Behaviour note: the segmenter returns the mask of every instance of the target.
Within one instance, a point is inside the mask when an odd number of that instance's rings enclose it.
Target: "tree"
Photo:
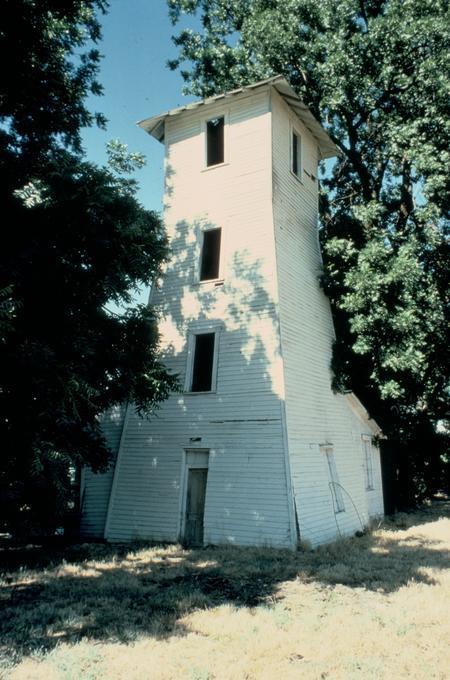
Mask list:
[[[151,412],[176,384],[157,359],[158,337],[155,312],[145,306],[131,307],[133,290],[156,279],[168,254],[163,227],[158,215],[143,208],[135,198],[135,184],[118,174],[142,163],[140,157],[128,153],[117,143],[110,144],[110,168],[100,168],[84,159],[80,141],[81,127],[95,123],[105,125],[102,115],[89,113],[84,102],[88,93],[101,94],[96,78],[100,54],[94,49],[79,53],[87,43],[101,39],[97,13],[107,9],[103,0],[16,0],[5,3],[0,41],[0,55],[7,66],[0,75],[0,191],[5,230],[0,259],[0,434],[3,452],[0,461],[0,515],[4,527],[57,526],[68,506],[71,471],[87,464],[97,471],[107,467],[110,457],[97,417],[106,409],[131,399],[142,414]],[[111,311],[112,304],[129,306],[122,315]]]
[[[174,39],[180,57],[168,63],[172,69],[180,68],[190,93],[207,96],[277,74],[283,74],[329,132],[342,154],[331,170],[324,172],[321,197],[321,238],[324,257],[323,287],[330,297],[338,339],[333,355],[334,390],[355,390],[388,435],[403,479],[401,504],[408,505],[441,487],[448,465],[444,422],[448,419],[448,258],[450,127],[448,116],[449,77],[449,12],[446,0],[261,0],[167,0],[172,23],[183,22],[183,14],[200,15],[201,29],[184,28]]]

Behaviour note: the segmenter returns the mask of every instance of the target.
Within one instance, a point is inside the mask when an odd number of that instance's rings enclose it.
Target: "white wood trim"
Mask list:
[[[342,491],[343,487],[340,481],[339,473],[337,469],[336,458],[333,444],[325,444],[320,446],[320,452],[325,460],[329,478],[331,485],[331,491],[334,513],[336,515],[346,512],[346,507]]]
[[[202,172],[209,171],[229,165],[230,161],[230,145],[229,140],[230,116],[229,109],[222,109],[213,114],[211,112],[208,116],[203,118],[201,122],[201,133],[203,137],[203,155]],[[207,166],[207,125],[208,121],[224,117],[224,159],[222,163]]]
[[[361,402],[358,398],[353,392],[349,392],[344,395],[348,403],[353,411],[358,417],[364,425],[368,426],[372,433],[378,436],[382,436],[382,431],[381,429],[374,419],[370,418],[369,414]]]
[[[290,138],[289,141],[289,154],[290,172],[292,176],[296,178],[297,181],[303,184],[304,155],[304,149],[303,136],[294,122],[290,116],[289,131]],[[300,161],[297,175],[293,170],[293,137],[294,133],[297,136],[300,147]]]
[[[196,225],[196,238],[197,250],[195,262],[194,280],[195,284],[204,287],[209,285],[213,286],[223,283],[225,279],[226,261],[226,244],[227,230],[224,224],[214,224],[210,222],[204,222]],[[203,250],[203,240],[205,231],[220,229],[221,231],[219,262],[219,273],[217,278],[213,279],[200,280],[201,265]]]
[[[187,487],[188,473],[189,469],[207,468],[209,471],[209,464],[211,449],[200,445],[198,448],[192,446],[190,447],[184,447],[182,454],[182,464],[180,490],[179,505],[179,514],[177,534],[179,541],[182,541],[184,537],[187,494]],[[193,464],[189,464],[188,459],[188,453],[196,451],[207,454],[207,464],[201,466]],[[205,517],[206,515],[206,497],[205,499]]]
[[[373,448],[372,439],[372,435],[362,434],[361,437],[361,441],[363,452],[364,461],[365,483],[365,488],[367,492],[372,492],[375,490],[374,475],[374,464],[372,446]],[[368,461],[370,461],[370,475],[369,472],[369,468]]]
[[[209,468],[209,459],[210,449],[203,447],[191,447],[185,448],[186,458],[186,462],[188,467],[194,469],[200,468],[202,469]],[[189,460],[189,456],[194,456],[199,453],[200,459],[196,461],[192,460]]]
[[[184,393],[191,395],[204,395],[216,392],[217,384],[218,357],[219,353],[220,336],[223,325],[223,322],[217,322],[201,321],[190,325],[188,330],[187,347],[187,360]],[[214,348],[211,383],[211,390],[205,391],[191,391],[195,346],[195,337],[200,335],[214,333]]]
[[[291,462],[289,452],[288,430],[285,399],[285,363],[283,360],[283,394],[280,398],[280,408],[284,465],[285,470],[289,525],[289,530],[291,547],[295,549],[300,539],[297,529],[294,489],[292,479]],[[274,134],[272,102],[273,94],[273,88],[269,93],[270,133],[269,161],[271,169],[273,169],[273,156]],[[281,357],[282,355],[282,343],[278,283],[277,285],[275,305],[277,330],[278,334],[278,346]],[[270,186],[272,213],[272,226],[275,252],[276,254],[276,237],[274,207],[273,195],[274,193],[274,175],[272,170]],[[278,280],[278,271],[276,275]]]
[[[295,517],[295,503],[294,488],[292,483],[291,466],[289,451],[286,413],[285,402],[281,400],[280,405],[282,425],[282,432],[284,459],[286,479],[286,486],[288,505],[289,529],[290,532],[291,546],[294,550],[296,548],[301,538],[297,530],[297,523]]]
[[[114,498],[119,476],[119,470],[122,454],[126,431],[128,424],[132,404],[128,401],[125,413],[119,445],[116,458],[113,477],[109,499],[104,531],[104,538],[108,541],[108,536]]]
[[[186,486],[187,475],[186,470],[186,449],[183,449],[182,454],[181,461],[180,486],[178,516],[178,521],[177,532],[178,540],[180,543],[183,539],[184,523],[184,517],[185,513],[184,510],[185,506]]]

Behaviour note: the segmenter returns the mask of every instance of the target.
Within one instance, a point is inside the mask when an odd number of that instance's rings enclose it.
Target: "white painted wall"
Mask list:
[[[184,475],[183,460],[185,448],[210,449],[205,515],[205,543],[260,544],[287,546],[295,542],[289,516],[282,417],[284,390],[282,365],[279,349],[274,241],[271,200],[271,123],[268,90],[184,114],[169,120],[166,129],[166,223],[173,255],[159,289],[154,291],[152,302],[165,316],[160,326],[165,362],[169,369],[178,374],[183,386],[187,359],[187,334],[199,322],[216,324],[220,331],[216,392],[211,394],[176,394],[163,404],[156,417],[146,422],[135,417],[127,427],[120,459],[107,536],[111,541],[138,538],[173,541],[179,537],[183,504]],[[222,269],[223,283],[198,282],[196,272],[200,253],[201,229],[212,224],[223,229]],[[226,143],[227,163],[220,167],[204,168],[204,116],[227,115]]]
[[[101,423],[106,441],[113,455],[111,467],[104,473],[93,473],[88,467],[82,471],[81,488],[81,509],[82,515],[80,529],[81,535],[87,538],[103,538],[107,511],[114,468],[114,463],[119,445],[123,424],[125,407],[115,407],[101,417]]]
[[[272,95],[273,189],[273,203],[280,309],[281,338],[286,392],[286,410],[290,463],[301,537],[315,545],[355,531],[368,521],[369,516],[382,513],[382,497],[380,477],[379,456],[373,463],[378,486],[371,493],[365,490],[361,434],[372,433],[366,422],[362,422],[349,407],[346,398],[332,393],[330,365],[334,333],[329,303],[319,286],[321,260],[318,239],[318,187],[317,174],[318,152],[314,139],[279,95],[274,91]],[[324,455],[320,453],[320,444],[332,443],[346,511],[335,515],[329,481],[328,466]],[[293,124],[301,135],[303,163],[301,181],[291,172],[290,159],[291,131]]]
[[[319,288],[320,258],[317,233],[317,154],[316,142],[277,93],[268,87],[221,100],[167,119],[166,128],[166,166],[165,219],[173,255],[158,289],[154,289],[151,303],[161,310],[162,355],[168,368],[179,375],[181,387],[185,382],[189,330],[210,325],[218,329],[219,343],[216,392],[208,394],[174,393],[153,418],[144,421],[132,413],[124,433],[116,470],[106,535],[109,540],[149,539],[174,542],[180,538],[185,488],[185,450],[209,449],[205,518],[205,543],[220,543],[294,546],[297,540],[293,499],[295,495],[301,538],[315,545],[361,528],[370,516],[382,513],[381,479],[378,453],[374,453],[375,490],[366,492],[362,433],[371,433],[367,421],[350,408],[348,398],[331,393],[329,370],[333,329],[329,303]],[[223,228],[220,282],[198,282],[198,268],[202,230],[209,225]],[[204,120],[220,115],[227,116],[226,161],[222,166],[205,168]],[[345,513],[334,514],[326,460],[319,447],[326,442],[332,443],[345,503]],[[293,120],[302,136],[303,168],[301,183],[290,171],[290,126]],[[98,480],[89,497],[104,494],[111,485],[111,477],[101,492]],[[90,491],[94,477],[88,477],[86,486]],[[96,528],[104,514],[97,510]]]

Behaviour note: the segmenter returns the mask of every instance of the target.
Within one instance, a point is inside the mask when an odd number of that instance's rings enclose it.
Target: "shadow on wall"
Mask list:
[[[154,291],[152,302],[160,311],[162,320],[160,325],[168,338],[177,337],[163,352],[163,357],[167,360],[183,351],[189,325],[202,320],[225,321],[227,333],[241,334],[242,354],[250,364],[252,354],[250,347],[256,341],[265,348],[267,364],[279,352],[278,341],[278,330],[274,300],[269,291],[272,287],[275,274],[262,259],[252,256],[248,247],[228,251],[227,234],[222,229],[221,258],[224,262],[219,281],[215,282],[204,281],[200,283],[198,269],[200,264],[202,231],[219,227],[205,218],[191,221],[181,220],[176,224],[170,241],[171,257],[165,273],[163,287]],[[261,327],[261,318],[268,321],[267,326]]]
[[[284,399],[284,383],[276,299],[275,260],[265,257],[266,241],[264,247],[249,242],[249,237],[234,226],[229,238],[223,228],[222,243],[223,270],[217,282],[199,282],[202,231],[219,227],[206,218],[190,221],[180,220],[172,227],[171,244],[172,257],[169,263],[163,287],[155,292],[153,302],[161,311],[161,329],[165,338],[169,339],[162,356],[169,368],[179,375],[182,390],[187,362],[186,341],[191,325],[204,321],[224,322],[225,327],[220,339],[217,394],[206,397],[214,415],[210,417],[204,404],[201,411],[197,411],[198,402],[187,395],[180,398],[179,419],[192,430],[190,435],[203,436],[205,426],[217,424],[220,406],[227,410],[222,430],[215,428],[214,434],[221,438],[227,435],[226,427],[239,419],[243,438],[245,423],[258,420],[267,431],[276,418],[281,425],[281,403]],[[329,523],[336,527],[336,535],[347,530],[346,525],[361,528],[360,514],[365,517],[369,514],[368,499],[366,507],[355,507],[353,501],[346,504],[345,516],[338,519],[333,510],[333,494],[328,485],[328,470],[324,469],[325,494],[328,499]],[[255,503],[254,514],[255,521],[260,524],[264,522],[264,514]],[[282,448],[282,432],[277,434]]]
[[[282,371],[276,310],[272,293],[273,285],[266,261],[250,254],[246,237],[240,240],[241,248],[236,247],[233,238],[233,251],[228,250],[226,234],[222,233],[221,244],[223,270],[218,280],[199,282],[198,271],[201,253],[202,231],[218,227],[204,218],[191,222],[182,219],[174,226],[171,241],[172,256],[169,262],[162,287],[154,291],[152,302],[161,313],[160,329],[163,339],[161,356],[168,369],[179,375],[182,391],[184,386],[187,363],[187,340],[190,331],[198,332],[199,324],[210,324],[219,328],[217,391],[204,395],[174,394],[156,415],[155,431],[158,443],[165,435],[164,417],[170,421],[167,432],[171,434],[174,420],[182,441],[194,436],[201,437],[213,451],[211,461],[222,456],[225,446],[242,451],[243,455],[228,465],[221,459],[221,472],[213,479],[223,501],[222,518],[218,515],[216,531],[226,533],[219,522],[227,522],[226,532],[231,543],[242,524],[248,532],[253,525],[269,543],[271,533],[264,526],[267,522],[267,504],[264,490],[271,482],[278,504],[287,506],[281,425]],[[156,469],[167,452],[160,444],[152,445],[151,455]],[[262,478],[254,493],[249,494],[259,464]],[[179,480],[162,476],[162,484],[175,486]],[[289,528],[287,517],[280,531],[280,544]],[[146,425],[136,420],[132,427],[144,430]],[[267,463],[269,468],[266,480],[263,466]],[[269,477],[275,468],[277,479]],[[136,513],[143,512],[136,504]],[[172,489],[166,488],[168,496]]]
[[[358,539],[347,539],[313,551],[297,552],[250,548],[209,548],[187,551],[178,546],[164,547],[84,545],[53,551],[32,546],[24,549],[4,549],[0,551],[0,568],[3,572],[0,589],[3,611],[0,621],[0,636],[8,659],[19,659],[36,651],[50,650],[63,641],[74,642],[84,638],[98,641],[112,639],[127,643],[144,634],[160,639],[174,632],[180,635],[186,632],[178,619],[198,609],[206,610],[225,603],[238,607],[272,606],[282,597],[281,582],[292,581],[317,587],[341,585],[383,593],[392,593],[413,581],[432,586],[436,580],[425,569],[441,570],[448,568],[448,546],[442,542],[442,529],[435,535],[433,522],[443,516],[450,517],[450,502],[423,511],[422,516],[413,515],[410,525],[429,524],[423,536],[417,528],[412,532],[403,532],[404,525],[387,524],[386,530]]]
[[[243,456],[240,466],[227,481],[222,495],[232,498],[234,479],[243,485],[246,472],[249,485],[252,465],[271,442],[274,447],[279,440],[280,466],[275,482],[282,485],[285,474],[282,452],[282,434],[275,429],[281,427],[280,401],[284,399],[283,378],[277,310],[275,302],[274,261],[264,257],[267,244],[261,249],[250,242],[248,236],[234,227],[229,239],[223,227],[221,245],[223,269],[218,281],[199,282],[202,231],[222,226],[200,217],[192,221],[180,220],[171,227],[171,256],[161,288],[155,288],[152,301],[161,314],[160,328],[163,338],[162,359],[168,368],[180,377],[180,389],[184,389],[187,356],[186,347],[189,330],[200,322],[224,323],[219,342],[217,392],[199,400],[187,394],[172,396],[171,403],[151,416],[163,420],[169,408],[172,420],[176,417],[180,432],[188,436],[216,437],[219,445],[232,433],[235,446],[250,439],[248,425],[257,423],[258,431],[247,467]],[[244,511],[235,508],[232,501],[223,509],[228,518],[227,531],[233,541],[240,512],[242,521],[262,529],[268,519],[265,515],[266,501],[264,491],[260,498],[248,497]],[[137,519],[134,537],[140,537],[138,526],[143,510],[131,493],[127,506],[134,504],[133,517]],[[345,521],[360,527],[358,512],[351,502],[346,509]],[[153,466],[158,467],[164,454],[156,445],[152,448]],[[326,488],[329,498],[329,521],[334,524],[331,490]],[[171,488],[163,489],[169,498],[178,481],[171,479]],[[147,425],[136,419],[133,428],[144,431]],[[359,508],[360,513],[367,514],[369,508]],[[171,173],[165,178],[170,186]],[[152,444],[147,435],[146,444]],[[272,456],[272,464],[278,456]],[[261,476],[265,471],[260,467]]]

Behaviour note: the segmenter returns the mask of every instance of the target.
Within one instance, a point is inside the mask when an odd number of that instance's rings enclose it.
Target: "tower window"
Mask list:
[[[213,377],[215,338],[216,333],[212,332],[199,334],[194,336],[194,345],[192,371],[192,377],[190,391],[195,392],[212,391]]]
[[[217,279],[219,277],[220,261],[221,233],[220,227],[215,229],[208,229],[203,232],[203,238],[200,268],[200,280],[204,281]]]
[[[291,169],[294,174],[301,180],[301,137],[297,132],[293,130],[292,133],[291,163]]]
[[[206,122],[206,144],[207,166],[211,166],[223,163],[224,161],[224,116],[220,117],[214,118]]]

